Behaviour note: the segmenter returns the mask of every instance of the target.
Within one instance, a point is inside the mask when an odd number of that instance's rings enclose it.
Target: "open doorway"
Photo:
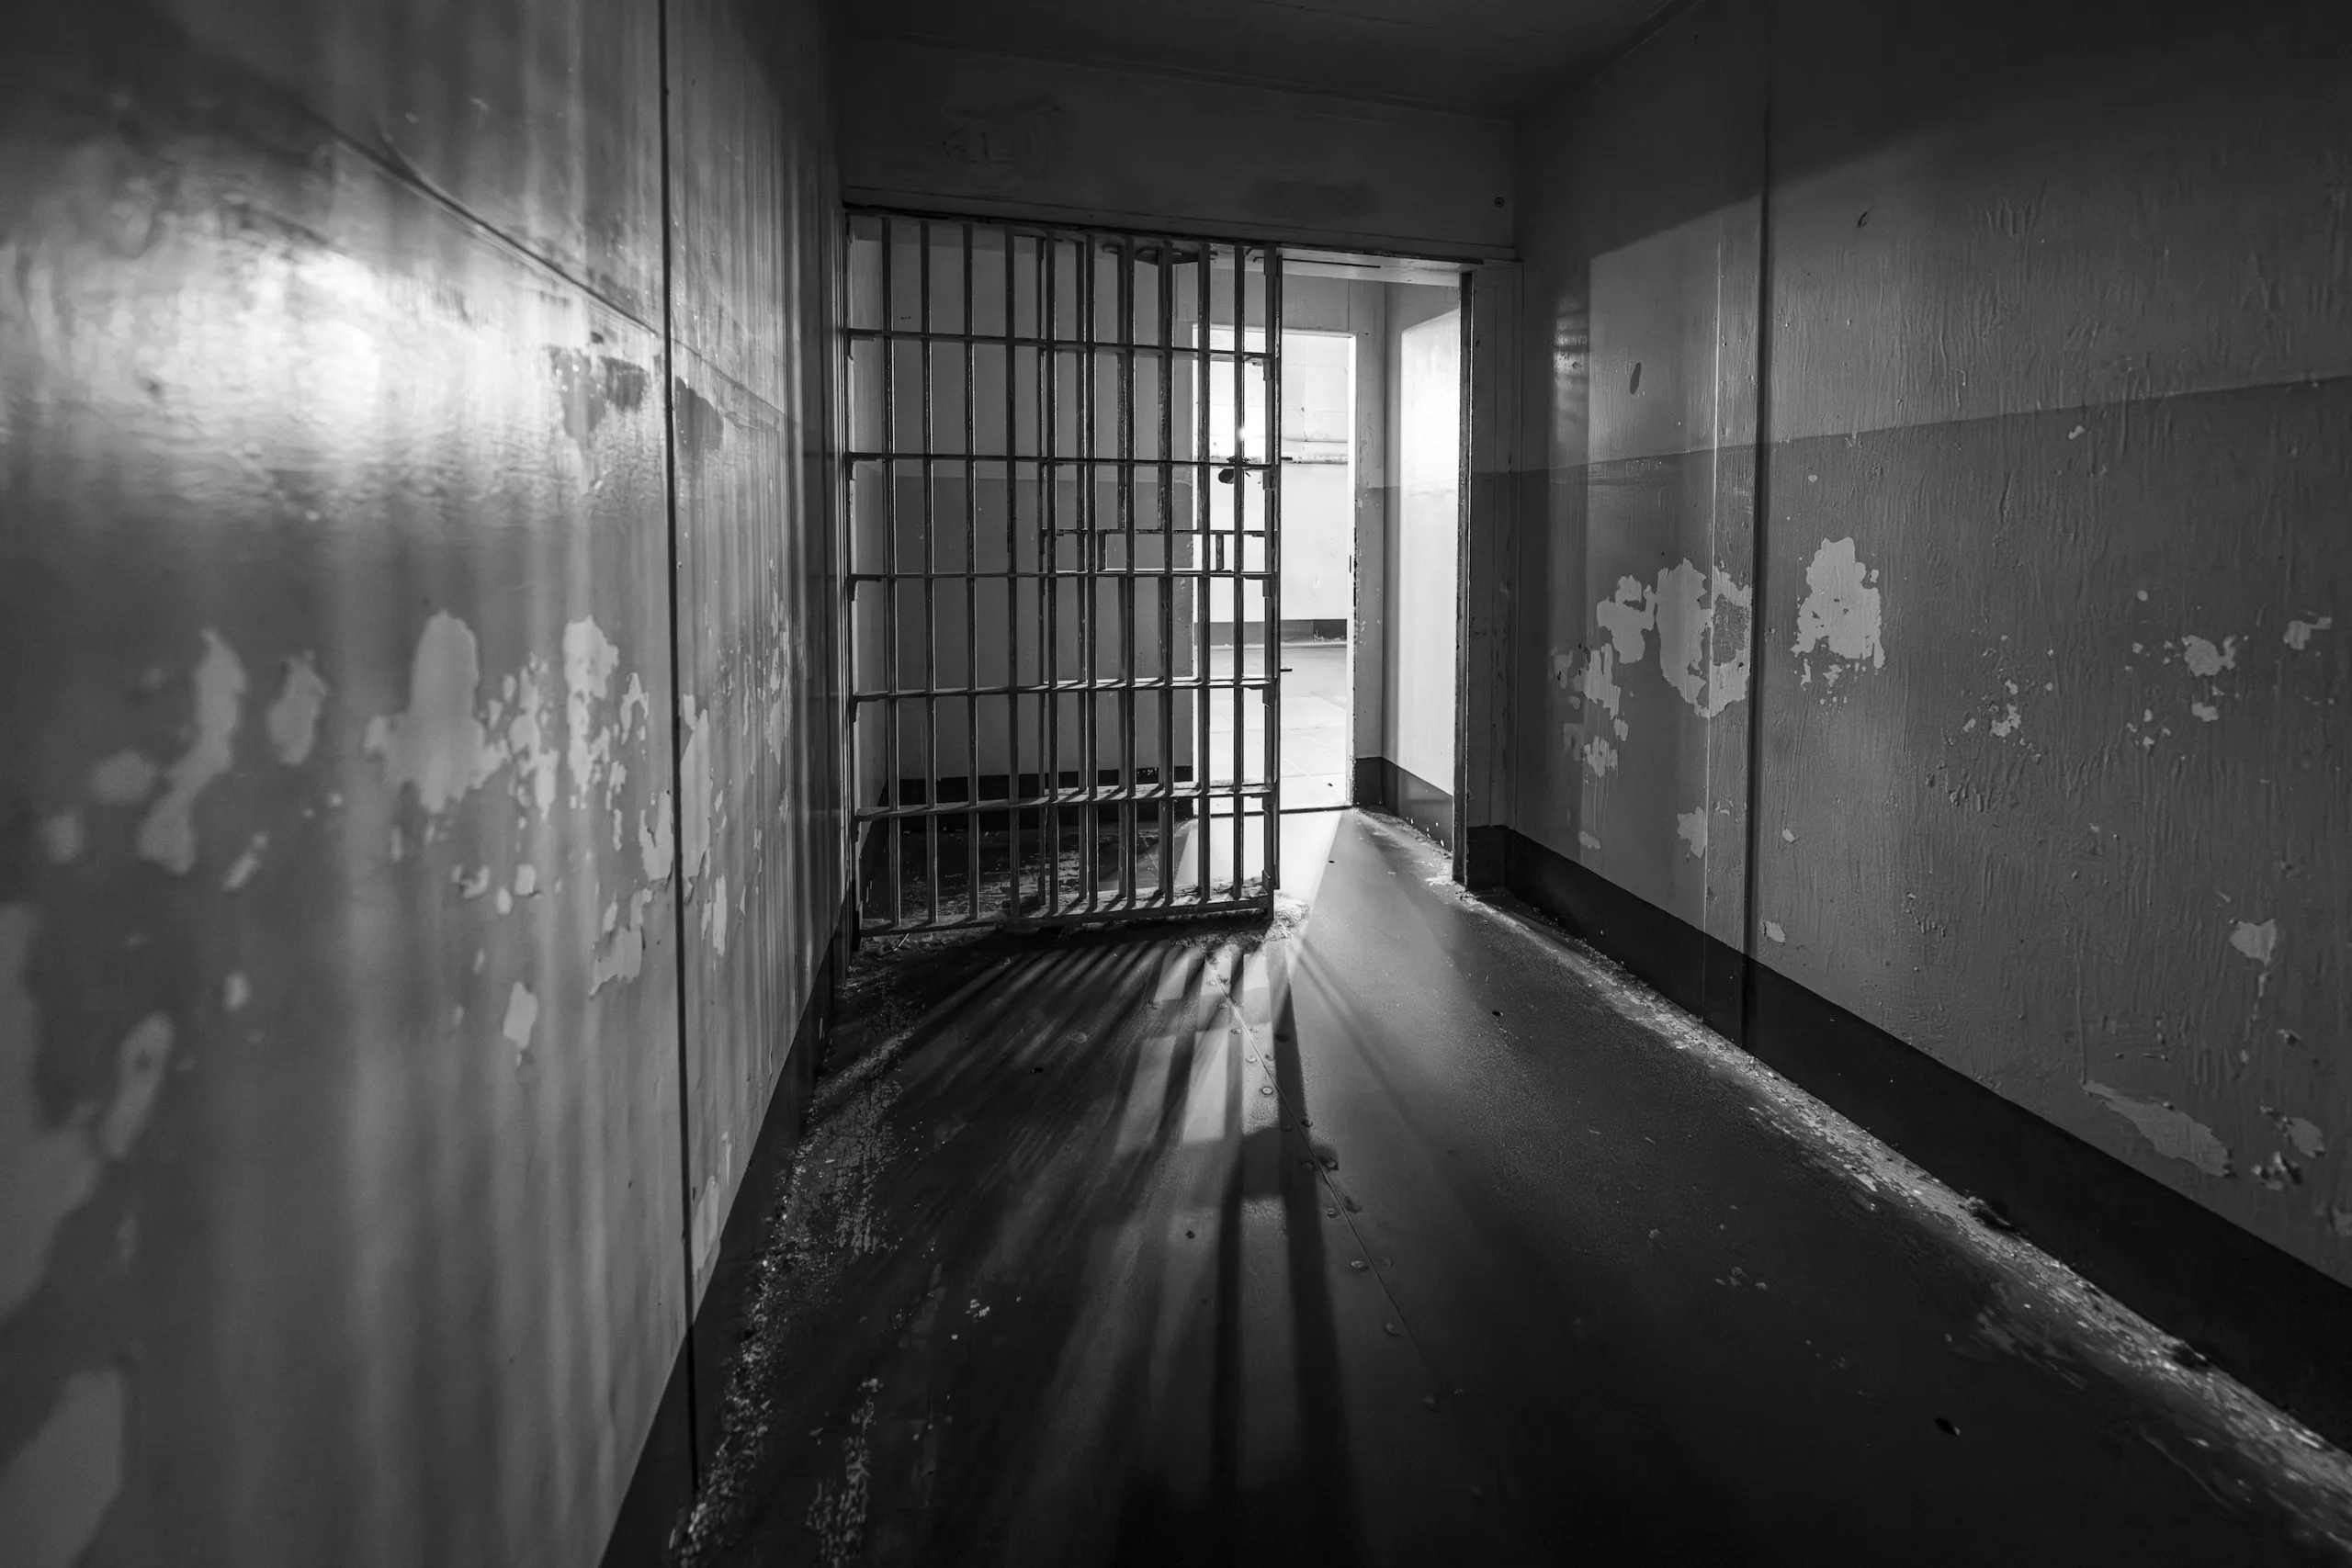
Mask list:
[[[1454,842],[1462,430],[1464,414],[1461,271],[1453,265],[1396,258],[1286,252],[1281,390],[1281,565],[1280,808],[1286,814],[1354,804],[1403,815],[1449,847]]]

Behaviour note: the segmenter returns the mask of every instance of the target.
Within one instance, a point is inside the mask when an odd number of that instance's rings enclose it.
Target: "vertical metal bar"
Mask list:
[[[1173,838],[1173,664],[1175,650],[1173,625],[1173,419],[1172,409],[1174,346],[1173,334],[1174,242],[1164,241],[1160,249],[1158,295],[1160,396],[1159,400],[1158,515],[1160,536],[1160,567],[1158,582],[1160,739],[1157,821],[1159,829],[1157,877],[1157,902],[1172,903],[1174,867],[1170,859]]]
[[[900,680],[897,590],[899,586],[898,427],[895,371],[894,256],[896,223],[886,217],[882,221],[881,266],[881,325],[885,525],[883,592],[885,604],[884,677],[885,754],[884,801],[889,811],[877,820],[886,836],[889,924],[895,927],[903,920],[902,897],[901,791],[899,693]]]
[[[1268,479],[1264,496],[1266,547],[1263,567],[1267,584],[1267,660],[1270,681],[1266,716],[1266,778],[1270,790],[1264,817],[1266,895],[1271,901],[1279,886],[1282,684],[1280,661],[1282,635],[1281,595],[1282,390],[1281,387],[1282,267],[1280,254],[1270,246],[1265,256],[1266,279],[1267,349],[1266,370]]]
[[[1123,795],[1118,813],[1120,830],[1120,887],[1123,903],[1132,905],[1135,896],[1135,853],[1136,835],[1136,546],[1134,466],[1136,445],[1134,438],[1134,258],[1132,238],[1121,237],[1117,289],[1120,313],[1120,383],[1118,398],[1120,423],[1119,506],[1125,536],[1125,556],[1118,583],[1122,627],[1121,688],[1115,702],[1120,715],[1121,767]]]
[[[1077,388],[1080,486],[1078,516],[1080,541],[1080,671],[1082,691],[1078,716],[1082,768],[1080,785],[1084,801],[1080,852],[1080,871],[1085,882],[1085,906],[1090,911],[1097,906],[1099,876],[1095,852],[1097,824],[1095,801],[1099,778],[1095,691],[1097,675],[1096,617],[1099,574],[1099,543],[1095,500],[1098,474],[1095,423],[1097,417],[1095,350],[1098,271],[1093,233],[1082,234],[1079,251],[1084,265],[1076,282],[1078,296],[1080,378]]]
[[[975,339],[973,226],[968,220],[962,225],[963,287],[960,310],[965,340],[961,346],[964,372],[965,533],[963,568],[966,605],[967,654],[966,659],[967,793],[967,919],[977,919],[980,913],[980,826],[978,779],[978,639],[977,608],[977,491]]]
[[[1209,793],[1214,771],[1210,728],[1214,694],[1210,679],[1210,546],[1214,525],[1213,468],[1209,448],[1214,363],[1212,329],[1214,247],[1204,240],[1197,276],[1196,346],[1199,359],[1194,400],[1196,429],[1195,525],[1196,541],[1194,629],[1198,764],[1195,793],[1196,895],[1204,905],[1210,898],[1213,798]]]
[[[1045,781],[1040,871],[1046,892],[1043,908],[1047,917],[1059,913],[1059,586],[1055,534],[1057,525],[1058,371],[1057,304],[1054,294],[1059,239],[1049,231],[1041,237],[1040,380],[1042,436],[1040,537],[1041,558],[1041,597],[1044,619],[1041,780]]]
[[[1246,719],[1246,604],[1241,574],[1250,478],[1246,441],[1247,340],[1247,248],[1237,243],[1234,253],[1234,411],[1235,497],[1231,558],[1228,567],[1236,620],[1233,631],[1233,852],[1231,896],[1241,897],[1244,863]]]
[[[1008,228],[1003,231],[1003,263],[1005,276],[1005,438],[1004,443],[1007,654],[1006,708],[1008,739],[1007,784],[1008,866],[1007,915],[1017,914],[1022,861],[1020,761],[1020,693],[1017,522],[1018,454],[1015,265],[1018,233]]]
[[[932,328],[931,226],[928,220],[919,223],[918,271],[922,405],[922,544],[924,647],[925,765],[930,775],[924,785],[925,805],[935,807],[940,780],[937,746],[938,630],[935,589],[936,555],[934,528],[935,444],[930,333]],[[939,818],[934,809],[923,814],[928,922],[939,924]]]

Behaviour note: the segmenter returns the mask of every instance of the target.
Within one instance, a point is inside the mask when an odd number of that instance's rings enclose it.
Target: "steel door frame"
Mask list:
[[[854,209],[845,226],[842,461],[846,778],[864,934],[1270,911],[1279,877],[1280,677],[1281,253],[1274,243]],[[1002,353],[1003,450],[978,452],[976,365],[984,351]],[[975,240],[998,235],[1004,271],[1001,332],[979,331]],[[978,485],[990,464],[1004,476],[1003,569],[982,570]],[[982,683],[981,583],[1003,581],[1004,681]],[[942,571],[937,494],[943,468],[963,479],[959,567]],[[980,771],[981,703],[1004,702],[1008,760],[1000,792]],[[963,599],[963,678],[941,680],[941,586]],[[1008,830],[1004,897],[989,909],[981,840],[990,816]],[[963,705],[964,777],[939,776],[941,704]],[[1210,635],[1214,592],[1229,593],[1235,626],[1231,672],[1215,676]],[[933,254],[944,235],[960,261],[954,328],[941,327]],[[1138,698],[1158,693],[1159,762],[1148,785],[1136,767]],[[1154,476],[1159,562],[1138,565],[1137,478]],[[941,350],[961,367],[961,433],[937,427]],[[942,906],[943,829],[962,826],[965,899]],[[1229,692],[1234,723],[1230,777],[1216,779],[1211,705]],[[1137,439],[1138,360],[1156,363],[1157,441]],[[1148,676],[1137,660],[1138,592],[1156,592],[1158,655]],[[1177,779],[1174,713],[1180,694],[1190,699],[1195,764],[1191,781]],[[908,671],[901,603],[912,586],[921,592],[922,670]],[[900,748],[906,715],[921,713],[927,778],[912,779]],[[1230,365],[1234,405],[1230,432],[1211,430],[1212,378]],[[1105,584],[1118,611],[1119,657],[1113,675],[1101,670]],[[1175,637],[1180,586],[1191,588],[1191,672],[1181,676]],[[1247,432],[1252,366],[1261,367],[1266,428],[1255,450]],[[1102,450],[1104,367],[1117,370],[1115,450]],[[1148,811],[1157,824],[1156,877],[1139,886],[1141,823]],[[1262,769],[1249,776],[1250,693],[1263,705]],[[1191,267],[1193,343],[1181,343],[1176,279]],[[1192,367],[1189,443],[1176,430],[1179,364]],[[1248,673],[1251,584],[1262,610],[1260,672]],[[1105,818],[1117,825],[1115,886],[1106,887],[1100,857]],[[1230,823],[1231,875],[1216,886],[1211,837]],[[920,908],[907,907],[909,838],[921,840]],[[1148,342],[1138,333],[1139,266],[1155,278]],[[1065,897],[1065,828],[1076,824],[1078,889]],[[1216,273],[1231,270],[1231,321],[1215,321]],[[1026,469],[1037,481],[1025,570],[1022,489]],[[915,254],[911,323],[898,276],[908,239]],[[1180,887],[1171,853],[1182,821],[1193,872]],[[1023,907],[1024,844],[1035,837],[1037,898]],[[1102,698],[1114,699],[1114,768],[1104,769]],[[1023,681],[1023,622],[1034,608],[1035,681]],[[1245,876],[1251,823],[1262,833],[1261,875]],[[907,344],[919,360],[917,396],[899,383]],[[910,477],[921,484],[920,514],[902,515],[900,489]],[[1190,522],[1174,515],[1180,469],[1191,481]],[[1231,528],[1217,526],[1216,486],[1232,487]],[[860,541],[879,525],[882,558],[860,558]],[[1115,256],[1114,299],[1102,299],[1103,256]],[[860,241],[879,270],[861,294]],[[1034,739],[1035,784],[1022,773],[1023,740]],[[1108,525],[1102,514],[1104,470],[1115,480]],[[1262,274],[1258,321],[1250,321],[1252,269]],[[1023,396],[1038,439],[1022,450]],[[903,560],[910,524],[922,556],[913,570]],[[1023,736],[1023,699],[1034,702],[1037,734]],[[1101,331],[1105,302],[1117,310],[1115,338]],[[1023,351],[1035,364],[1034,388],[1020,386]],[[1061,669],[1069,635],[1080,643],[1073,671]],[[1075,735],[1064,734],[1064,705],[1076,698]],[[859,656],[879,632],[879,660]],[[879,778],[861,764],[879,751]],[[1074,739],[1079,769],[1063,767]]]

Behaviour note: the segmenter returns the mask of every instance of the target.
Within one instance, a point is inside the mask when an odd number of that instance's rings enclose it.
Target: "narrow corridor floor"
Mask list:
[[[1286,833],[1287,908],[1270,926],[1213,925],[873,944],[854,967],[835,1042],[760,1271],[759,1299],[730,1378],[720,1449],[681,1554],[705,1563],[2302,1562],[2352,1555],[2352,1487],[2344,1459],[1867,1138],[1525,914],[1453,887],[1441,852],[1388,818],[1327,814],[1308,865]]]

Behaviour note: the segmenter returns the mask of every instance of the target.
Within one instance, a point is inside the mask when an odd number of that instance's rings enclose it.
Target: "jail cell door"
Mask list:
[[[890,933],[978,925],[1022,927],[1271,908],[1278,866],[1280,257],[1263,245],[857,212],[848,225],[846,353],[850,756],[862,930]]]

